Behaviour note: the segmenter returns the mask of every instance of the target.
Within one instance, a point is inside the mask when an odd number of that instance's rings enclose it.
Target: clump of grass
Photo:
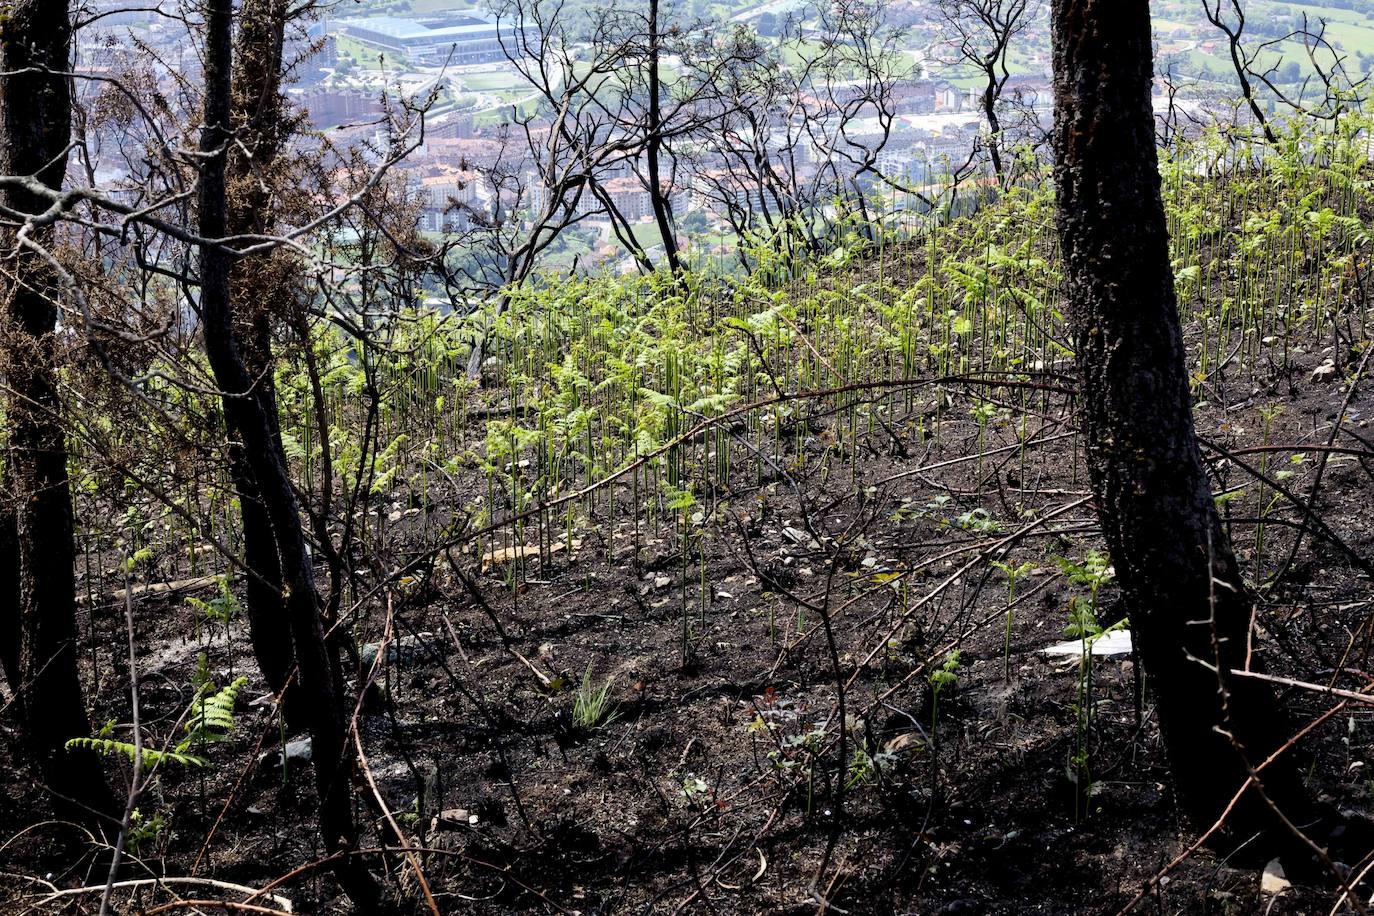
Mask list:
[[[593,680],[591,666],[589,666],[575,694],[572,715],[573,724],[578,728],[589,731],[598,727],[609,725],[620,716],[610,696],[610,692],[615,680],[613,676],[609,677],[598,687]]]

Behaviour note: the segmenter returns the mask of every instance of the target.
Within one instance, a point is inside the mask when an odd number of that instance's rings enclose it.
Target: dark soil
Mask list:
[[[931,392],[884,394],[855,455],[836,448],[833,417],[794,417],[774,466],[749,460],[727,491],[702,499],[702,532],[685,562],[671,521],[633,523],[601,495],[575,549],[485,568],[475,550],[454,553],[473,590],[440,561],[405,580],[393,602],[364,601],[355,625],[360,646],[399,636],[358,718],[371,777],[420,859],[440,909],[456,913],[1109,913],[1119,911],[1198,836],[1178,814],[1148,692],[1129,656],[1098,659],[1092,674],[1091,795],[1085,800],[1074,781],[1079,663],[1040,652],[1065,637],[1069,598],[1085,593],[1062,577],[1053,557],[1080,559],[1098,543],[1081,460],[1065,424],[1065,395],[1036,393],[1029,428],[1045,443],[1019,453],[1015,422],[995,418],[981,435],[963,391],[951,390],[947,407]],[[207,769],[163,768],[139,809],[164,820],[159,833],[141,838],[123,878],[194,875],[256,887],[303,868],[277,890],[301,913],[347,910],[318,855],[309,775],[264,759],[283,739],[252,662],[243,623],[191,633],[194,615],[179,595],[146,597],[138,607],[137,662],[144,727],[161,741],[177,734],[200,651],[219,684],[242,672],[250,677],[232,739],[206,748]],[[1275,673],[1325,683],[1340,669],[1367,669],[1372,585],[1331,542],[1308,535],[1279,583],[1263,585],[1256,650]],[[1307,380],[1326,352],[1301,355],[1292,377],[1214,381],[1198,417],[1202,435],[1233,450],[1263,442],[1260,408],[1283,405],[1266,441],[1306,450],[1307,460],[1287,482],[1304,494],[1348,384]],[[50,890],[104,883],[103,855],[73,828],[50,823],[30,769],[10,756],[0,815],[8,912],[24,912]],[[1158,880],[1137,913],[1326,913],[1336,893],[1318,878],[1271,899],[1259,895],[1261,862],[1203,849]],[[1353,705],[1318,728],[1306,743],[1312,790],[1339,805],[1360,808],[1367,798],[1374,723]],[[1246,493],[1224,503],[1242,559],[1267,578],[1284,564],[1304,517],[1279,500],[1257,557],[1255,518],[1262,496],[1233,462],[1218,462],[1218,492],[1244,485]],[[1352,550],[1372,556],[1374,479],[1369,459],[1332,454],[1315,507]],[[98,600],[92,631],[97,722],[130,719],[122,603]],[[435,508],[414,510],[399,491],[385,507],[387,544],[398,565],[443,538],[449,506],[471,494],[430,495]],[[397,912],[422,911],[416,876],[400,854],[359,856],[356,865],[390,875]],[[575,724],[574,698],[586,672],[595,686],[610,678],[611,715],[592,729]],[[368,847],[398,843],[361,774],[354,794]],[[1018,581],[1007,674],[1003,674],[1008,581],[986,558],[1036,565]],[[1372,400],[1358,391],[1337,445],[1361,449]],[[1284,698],[1299,723],[1329,708],[1333,701],[1294,689]],[[929,675],[958,647],[962,664],[936,701]],[[95,912],[98,892],[43,902],[43,911]],[[130,913],[172,897],[147,887],[115,896]],[[836,666],[847,680],[844,738],[839,729]],[[1247,455],[1275,470],[1291,467],[1287,453]],[[1100,621],[1114,623],[1112,586],[1100,595]],[[225,897],[224,891],[174,886],[182,897]],[[1003,551],[997,542],[1047,516]],[[8,721],[0,748],[18,746]],[[504,624],[506,647],[483,604]],[[121,785],[128,765],[110,760]]]

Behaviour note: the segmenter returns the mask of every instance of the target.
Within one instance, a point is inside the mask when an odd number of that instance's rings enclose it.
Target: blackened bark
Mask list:
[[[289,623],[285,606],[281,565],[275,536],[243,443],[241,433],[226,417],[226,430],[229,440],[230,473],[239,501],[245,565],[250,572],[245,587],[245,607],[254,655],[260,670],[272,691],[281,697],[282,714],[293,732],[298,726],[296,687],[290,676],[295,666]]]
[[[22,634],[19,617],[20,577],[19,548],[13,484],[8,471],[0,471],[0,669],[11,687],[20,682],[19,665],[19,650]]]
[[[1066,265],[1071,321],[1082,384],[1080,413],[1098,513],[1156,703],[1159,721],[1182,806],[1200,828],[1210,827],[1245,780],[1248,770],[1227,731],[1252,763],[1259,763],[1286,740],[1289,731],[1266,684],[1223,675],[1225,705],[1217,674],[1197,661],[1219,662],[1222,670],[1245,667],[1252,604],[1219,518],[1195,436],[1183,343],[1171,271],[1151,108],[1152,49],[1148,0],[1054,0],[1052,7],[1056,112],[1055,125],[1058,226]],[[1263,773],[1264,791],[1297,823],[1307,820],[1311,809],[1286,756]],[[1268,806],[1252,789],[1228,820],[1234,840],[1264,832],[1272,842],[1287,839]]]
[[[230,300],[231,255],[217,245],[205,244],[200,249],[200,310],[207,357],[220,390],[227,422],[241,434],[247,459],[278,546],[301,707],[311,733],[320,830],[329,854],[356,848],[357,832],[352,816],[351,781],[353,759],[346,746],[347,725],[339,666],[326,647],[312,568],[283,451],[272,422],[254,391],[255,380],[241,356]],[[226,162],[230,133],[233,0],[209,0],[206,6],[205,99],[201,143],[202,163],[198,191],[200,235],[208,240],[225,237],[227,224]],[[370,874],[359,863],[343,858],[334,876],[360,909],[376,908],[379,889]]]
[[[648,16],[648,115],[646,153],[650,201],[665,248],[665,256],[671,272],[676,275],[682,268],[669,206],[662,184],[660,158],[663,141],[662,136],[659,0],[650,0]]]
[[[228,158],[226,181],[227,204],[226,227],[227,235],[262,234],[270,227],[270,194],[266,178],[280,152],[285,113],[280,91],[282,58],[287,6],[285,0],[246,0],[241,9],[233,78],[230,123],[237,127],[237,143]],[[282,563],[275,534],[242,440],[242,431],[229,422],[230,472],[240,501],[245,563],[253,573],[246,584],[245,605],[255,657],[270,688],[281,696],[283,715],[292,731],[305,727],[305,717],[298,712],[298,686],[288,678],[295,665],[283,587]],[[240,356],[256,382],[252,391],[280,446],[280,431],[274,381],[270,317],[280,306],[280,274],[272,269],[282,255],[273,251],[238,260],[230,266],[236,337],[246,343]]]
[[[73,520],[67,465],[67,448],[56,378],[58,355],[57,304],[63,294],[55,272],[37,253],[19,249],[4,270],[6,417],[8,439],[6,459],[7,498],[13,501],[5,513],[6,539],[18,550],[5,571],[15,578],[3,584],[3,636],[13,642],[5,647],[3,658],[26,742],[48,786],[68,816],[107,815],[116,809],[98,758],[93,753],[65,751],[66,740],[91,734],[78,673]],[[72,106],[69,79],[56,73],[70,69],[71,29],[67,4],[48,0],[11,0],[0,9],[0,133],[0,174],[34,175],[50,188],[60,188],[66,172]],[[46,202],[27,192],[11,188],[0,194],[0,201],[12,211],[34,214],[47,210]],[[34,232],[36,243],[50,246],[54,231],[49,227]],[[6,229],[5,250],[15,251],[15,231]]]
[[[1000,54],[987,61],[984,70],[987,82],[982,97],[983,111],[989,127],[988,149],[996,178],[1001,182],[1004,176],[1004,167],[1001,154],[1001,129],[997,109],[1004,83],[997,78],[996,61],[1000,58]]]

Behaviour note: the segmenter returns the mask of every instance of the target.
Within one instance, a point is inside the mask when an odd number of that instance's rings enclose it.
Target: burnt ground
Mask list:
[[[410,843],[424,847],[422,871],[445,913],[1117,913],[1198,834],[1178,813],[1146,683],[1143,715],[1136,717],[1137,671],[1129,656],[1098,659],[1092,675],[1091,792],[1085,801],[1071,763],[1078,740],[1079,663],[1039,651],[1066,638],[1069,600],[1086,592],[1062,575],[1053,558],[1081,559],[1098,544],[1083,470],[1059,395],[1036,396],[1030,449],[1013,449],[1020,419],[1004,413],[980,432],[959,389],[940,395],[882,396],[880,422],[857,421],[856,446],[835,431],[846,417],[793,414],[771,466],[739,448],[730,486],[703,500],[686,562],[672,518],[632,520],[600,496],[573,544],[543,561],[482,563],[492,544],[453,553],[471,589],[442,561],[403,581],[390,607],[392,646],[358,719],[372,778]],[[308,763],[283,768],[265,757],[283,738],[252,663],[243,622],[193,631],[194,614],[178,594],[141,597],[137,614],[138,672],[145,727],[158,740],[173,734],[202,651],[218,684],[248,674],[233,735],[205,750],[207,769],[164,766],[139,807],[147,830],[124,877],[196,876],[256,887],[303,868],[277,889],[299,913],[347,910],[318,856]],[[1331,542],[1308,536],[1281,582],[1266,582],[1287,556],[1304,517],[1222,461],[1217,489],[1246,488],[1224,504],[1242,560],[1263,576],[1256,649],[1276,673],[1325,682],[1339,668],[1366,670],[1372,585]],[[95,912],[98,893],[51,898],[52,891],[102,882],[101,853],[72,828],[53,823],[6,720],[0,819],[8,912]],[[1326,443],[1349,380],[1311,381],[1309,374],[1329,353],[1310,352],[1286,376],[1216,382],[1198,416],[1201,434],[1233,450],[1266,442],[1302,448]],[[1260,863],[1203,849],[1170,872],[1139,904],[1140,913],[1327,913],[1336,899],[1330,884],[1298,882],[1278,898],[1260,896]],[[1313,732],[1306,778],[1319,796],[1358,810],[1369,800],[1374,721],[1351,707]],[[1315,507],[1352,550],[1371,556],[1374,465],[1352,454],[1331,455]],[[121,604],[106,597],[88,622],[97,662],[96,722],[130,718]],[[441,538],[459,492],[417,509],[399,492],[380,512],[389,522],[381,543],[399,563]],[[397,912],[421,911],[416,877],[399,854],[358,859],[391,880]],[[610,678],[608,719],[592,729],[574,722],[576,691],[586,671],[597,686]],[[363,779],[354,791],[366,847],[397,844]],[[1336,444],[1362,450],[1373,405],[1362,383]],[[357,611],[356,641],[376,645],[388,630],[387,604],[373,598]],[[985,561],[1035,564],[1019,581],[1004,672],[1007,577]],[[1302,465],[1271,453],[1271,470],[1295,468],[1287,484],[1306,494],[1319,456],[1310,449]],[[1328,709],[1332,701],[1293,689],[1283,699],[1296,723]],[[115,897],[131,913],[174,897],[147,886]],[[845,775],[841,776],[835,667],[846,677]],[[930,676],[957,647],[961,663],[936,697]],[[1102,623],[1114,622],[1112,584],[1098,598]],[[180,895],[242,899],[213,889],[171,886]],[[1251,518],[1269,512],[1261,553]],[[1264,435],[1261,408],[1284,407]],[[112,758],[109,770],[122,787],[128,767]]]

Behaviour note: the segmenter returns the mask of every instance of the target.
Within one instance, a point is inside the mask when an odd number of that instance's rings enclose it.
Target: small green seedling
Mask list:
[[[928,680],[932,690],[931,737],[932,750],[937,746],[938,708],[939,700],[942,691],[955,687],[958,681],[958,670],[961,664],[961,650],[955,649],[950,652],[940,667],[936,669],[929,675]]]
[[[1028,561],[1015,566],[1008,563],[993,560],[990,564],[1000,570],[1006,575],[1008,580],[1007,597],[1008,604],[1004,638],[1004,681],[1009,679],[1009,661],[1014,612],[1013,606],[1016,598],[1016,586],[1019,579],[1030,572],[1036,567]]]

